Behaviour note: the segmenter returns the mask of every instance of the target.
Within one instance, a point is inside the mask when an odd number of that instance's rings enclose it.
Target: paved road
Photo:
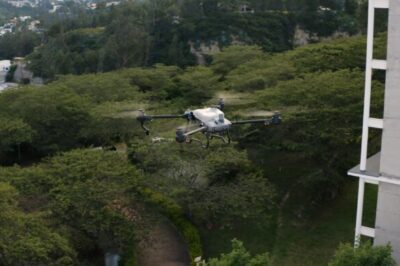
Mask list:
[[[0,71],[0,84],[5,83],[6,72]]]
[[[170,224],[161,223],[152,228],[146,241],[142,242],[139,248],[138,257],[138,266],[190,266],[190,259],[187,246],[175,228]]]

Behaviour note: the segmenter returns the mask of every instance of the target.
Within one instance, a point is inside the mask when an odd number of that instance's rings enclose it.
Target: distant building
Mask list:
[[[0,36],[2,36],[8,33],[12,33],[12,29],[10,28],[8,28],[0,27]]]
[[[116,1],[112,1],[114,2],[110,2],[106,3],[106,7],[116,6],[120,4],[122,2]]]
[[[60,5],[53,5],[53,7],[50,11],[49,9],[49,13],[54,13],[58,11],[62,6]]]
[[[97,9],[97,3],[88,3],[87,6],[89,9],[93,10]]]
[[[252,9],[249,5],[245,4],[243,4],[239,6],[239,13],[253,13],[255,12],[253,8]]]
[[[25,64],[25,58],[23,57],[14,57],[12,61],[12,64],[17,65],[21,64]]]
[[[24,22],[32,18],[30,17],[32,16],[20,16],[19,19],[21,22]]]
[[[35,21],[31,21],[28,26],[28,30],[31,31],[37,31],[38,29],[38,25],[39,27],[40,21],[38,20],[33,20]]]
[[[28,84],[29,82],[30,84],[33,79],[33,73],[29,70],[27,68],[25,64],[24,63],[18,64],[16,70],[15,69],[13,80],[18,83]]]
[[[1,60],[0,63],[0,72],[8,72],[10,69],[11,65],[11,61],[9,60]]]

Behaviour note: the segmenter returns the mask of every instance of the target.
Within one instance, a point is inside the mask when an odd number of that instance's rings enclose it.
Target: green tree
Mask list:
[[[87,99],[79,96],[71,90],[64,87],[52,87],[50,86],[39,89],[34,87],[27,87],[16,90],[12,90],[2,93],[0,97],[0,111],[11,116],[20,118],[31,127],[35,133],[32,137],[32,146],[41,153],[51,153],[79,146],[81,137],[80,132],[88,122],[90,118],[88,109],[91,104]]]
[[[20,145],[24,143],[31,143],[34,133],[34,132],[30,126],[22,120],[17,118],[10,118],[0,117],[0,151],[5,152],[15,150],[17,150],[19,159],[20,159],[21,153],[20,149]]]
[[[31,264],[40,265],[74,265],[76,262],[76,254],[68,240],[48,227],[46,221],[42,218],[44,214],[36,213],[26,214],[18,208],[18,193],[13,187],[6,183],[0,183],[0,207],[2,211],[0,214],[0,263],[3,265],[27,265]]]
[[[15,57],[23,57],[33,52],[34,48],[40,43],[39,35],[31,31],[18,31],[15,33],[3,35],[0,39],[0,59],[12,59]]]
[[[147,178],[148,186],[174,199],[182,206],[189,217],[198,224],[210,227],[219,227],[230,226],[238,219],[250,219],[255,217],[268,216],[274,207],[274,200],[275,192],[273,187],[266,178],[254,170],[245,152],[240,152],[231,147],[225,147],[211,148],[206,150],[195,144],[190,147],[190,152],[181,153],[179,147],[171,147],[171,143],[156,145],[140,145],[132,150],[130,157],[133,163],[143,170]]]
[[[369,243],[361,245],[359,248],[355,249],[349,244],[344,244],[340,245],[334,256],[332,260],[329,264],[329,266],[395,266],[396,264],[394,260],[391,255],[392,251],[391,246],[380,246],[374,247]]]
[[[177,77],[177,87],[179,88],[178,95],[183,97],[185,101],[190,104],[197,105],[202,103],[212,98],[214,92],[216,88],[219,77],[213,73],[211,69],[204,67],[199,66],[197,67],[191,67],[187,68],[185,72],[178,76]]]
[[[99,150],[76,150],[44,160],[41,164],[34,167],[26,168],[15,167],[7,169],[0,168],[0,180],[13,184],[19,191],[23,200],[19,203],[26,210],[40,209],[47,212],[50,220],[59,226],[60,230],[68,236],[72,244],[82,258],[93,252],[99,250],[106,252],[110,250],[116,250],[123,254],[133,244],[144,228],[140,227],[146,215],[142,210],[141,200],[137,193],[140,189],[141,179],[140,174],[121,154],[114,152],[107,152]]]
[[[236,68],[245,63],[257,58],[263,57],[264,55],[260,47],[254,46],[231,46],[224,49],[222,53],[216,54],[213,58],[212,69],[217,73],[225,75]]]
[[[58,183],[50,192],[50,207],[55,218],[72,229],[78,229],[81,237],[90,239],[94,245],[99,245],[105,252],[109,249],[123,249],[129,246],[134,239],[135,235],[134,225],[139,219],[135,206],[135,193],[139,188],[140,174],[131,166],[118,153],[87,150],[76,150],[48,160],[43,166],[53,178],[58,179]]]
[[[150,37],[144,28],[125,18],[120,18],[112,23],[106,31],[106,33],[109,37],[104,48],[105,57],[104,58],[103,67],[105,71],[114,69],[146,65],[148,58],[148,54],[150,43]]]
[[[241,241],[234,239],[232,242],[232,251],[229,253],[220,255],[220,258],[214,258],[209,260],[205,265],[212,266],[266,266],[271,265],[271,261],[269,257],[268,253],[260,254],[262,255],[253,256],[248,252]]]

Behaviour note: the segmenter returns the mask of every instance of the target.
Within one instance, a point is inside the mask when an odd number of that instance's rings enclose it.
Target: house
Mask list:
[[[20,16],[19,19],[21,22],[24,22],[31,19],[31,16]]]
[[[62,8],[62,6],[60,5],[53,5],[51,10],[47,11],[50,13],[54,13],[58,11],[58,10]]]
[[[248,13],[253,13],[255,12],[253,8],[252,9],[249,5],[243,4],[239,6],[239,13],[243,13],[241,14]]]
[[[120,5],[120,2],[116,1],[112,1],[114,2],[110,2],[106,3],[106,7],[108,7]]]
[[[35,20],[31,21],[28,25],[28,30],[31,31],[37,31],[38,29],[39,24],[40,26],[40,21],[38,20]]]
[[[93,10],[97,9],[97,3],[88,3],[87,6],[89,9]]]
[[[0,72],[8,72],[10,70],[11,66],[11,61],[9,60],[1,60],[0,63]]]
[[[0,36],[2,36],[8,33],[12,33],[12,29],[8,28],[0,27]]]

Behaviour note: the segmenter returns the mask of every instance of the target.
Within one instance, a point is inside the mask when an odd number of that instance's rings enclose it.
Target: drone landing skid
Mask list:
[[[186,143],[190,144],[194,142],[200,143],[200,145],[204,148],[209,148],[210,144],[211,143],[209,142],[215,138],[221,139],[224,144],[228,144],[228,146],[231,142],[231,139],[230,134],[229,132],[226,133],[226,137],[222,136],[223,135],[205,133],[206,138],[206,142],[205,143],[202,141],[196,138],[188,138],[186,141]]]

